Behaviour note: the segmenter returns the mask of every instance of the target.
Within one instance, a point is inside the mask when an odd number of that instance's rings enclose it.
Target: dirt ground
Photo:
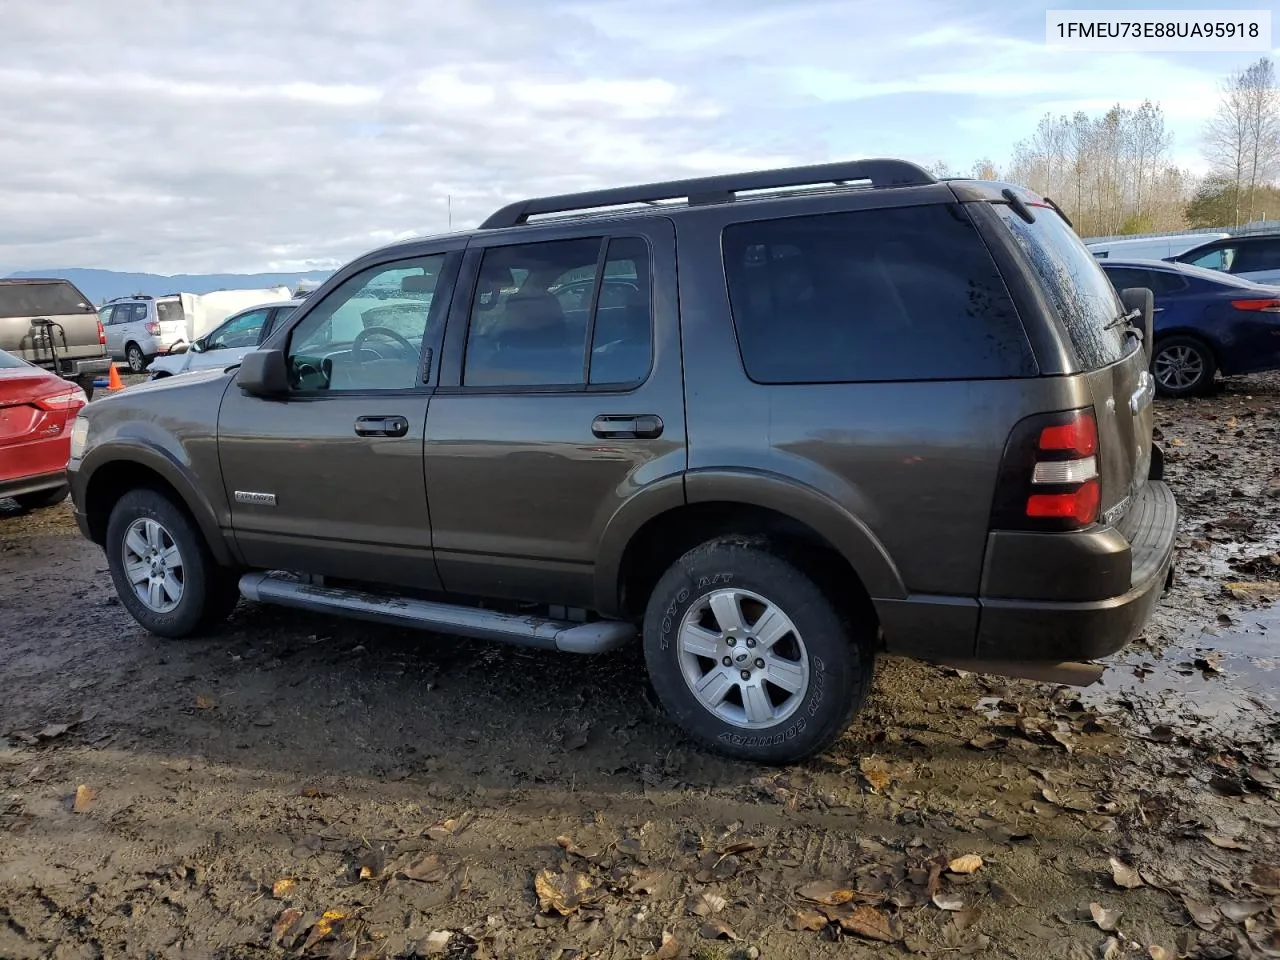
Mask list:
[[[1268,605],[1280,589],[1279,378],[1234,380],[1212,399],[1159,405],[1158,422],[1183,515],[1177,583],[1146,632],[1097,686],[1083,691],[969,675],[883,657],[871,703],[842,741],[818,761],[783,770],[728,763],[691,746],[654,705],[638,653],[597,659],[545,654],[243,604],[221,634],[195,642],[163,642],[140,631],[114,597],[100,550],[79,539],[66,506],[26,514],[0,506],[0,957],[263,958],[267,957],[788,958],[900,955],[1037,958],[1280,957],[1280,614]]]

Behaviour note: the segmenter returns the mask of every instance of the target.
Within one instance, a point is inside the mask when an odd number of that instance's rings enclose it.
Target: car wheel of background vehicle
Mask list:
[[[147,364],[145,356],[137,344],[131,343],[126,346],[126,358],[130,371],[134,373],[141,373],[145,371]]]
[[[152,379],[157,380],[166,378],[172,375],[168,372],[162,371],[158,371],[153,374]]]
[[[66,484],[52,489],[16,495],[12,498],[24,509],[31,510],[54,506],[64,501],[70,489]]]
[[[852,629],[815,583],[797,567],[772,551],[762,538],[728,537],[708,542],[685,554],[663,575],[648,602],[644,623],[644,653],[652,684],[665,709],[689,735],[719,752],[740,759],[769,763],[791,763],[826,749],[840,736],[868,694],[874,665],[870,631]]]
[[[162,494],[150,489],[136,489],[124,495],[116,504],[109,519],[105,547],[110,573],[121,602],[144,628],[162,637],[177,638],[191,635],[226,618],[239,598],[234,574],[216,564],[198,528],[185,512]]]
[[[1161,339],[1156,342],[1150,369],[1155,380],[1157,392],[1168,397],[1186,397],[1207,392],[1213,384],[1216,365],[1212,352],[1206,344],[1194,337],[1177,335]]]

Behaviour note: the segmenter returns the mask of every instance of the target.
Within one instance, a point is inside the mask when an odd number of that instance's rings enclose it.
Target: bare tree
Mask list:
[[[1255,195],[1258,189],[1274,178],[1280,165],[1280,94],[1277,90],[1274,66],[1269,57],[1263,57],[1246,68],[1231,75],[1223,85],[1218,110],[1205,128],[1205,154],[1211,165],[1214,176],[1228,183],[1233,195],[1233,217],[1235,226],[1240,224],[1242,214],[1252,220]]]
[[[985,158],[973,164],[971,175],[974,179],[983,180],[997,180],[1001,179],[999,172],[993,162],[989,158]]]

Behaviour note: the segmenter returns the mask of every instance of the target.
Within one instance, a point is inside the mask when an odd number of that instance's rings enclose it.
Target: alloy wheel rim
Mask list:
[[[745,730],[773,727],[789,718],[802,704],[810,682],[810,661],[804,641],[792,621],[779,606],[752,591],[725,588],[714,590],[695,601],[680,622],[677,638],[678,661],[687,686],[701,705],[725,723]]]
[[[122,546],[122,557],[126,577],[136,596],[148,609],[156,613],[168,613],[175,609],[181,601],[185,588],[184,566],[180,551],[172,536],[163,525],[148,516],[132,521],[124,534]]]
[[[129,350],[128,359],[129,367],[134,373],[142,372],[144,361],[140,351],[136,348]]]
[[[1157,355],[1154,365],[1154,374],[1163,387],[1175,389],[1185,389],[1194,385],[1202,377],[1204,370],[1204,362],[1198,352],[1189,346],[1181,344],[1165,348]]]

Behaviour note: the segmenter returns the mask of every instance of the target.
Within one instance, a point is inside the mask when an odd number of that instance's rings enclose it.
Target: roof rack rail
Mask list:
[[[936,183],[935,178],[916,164],[896,159],[876,158],[662,182],[517,201],[498,210],[481,224],[481,229],[496,229],[523,225],[531,216],[684,199],[691,206],[728,202],[741,192],[866,181],[878,188]]]

